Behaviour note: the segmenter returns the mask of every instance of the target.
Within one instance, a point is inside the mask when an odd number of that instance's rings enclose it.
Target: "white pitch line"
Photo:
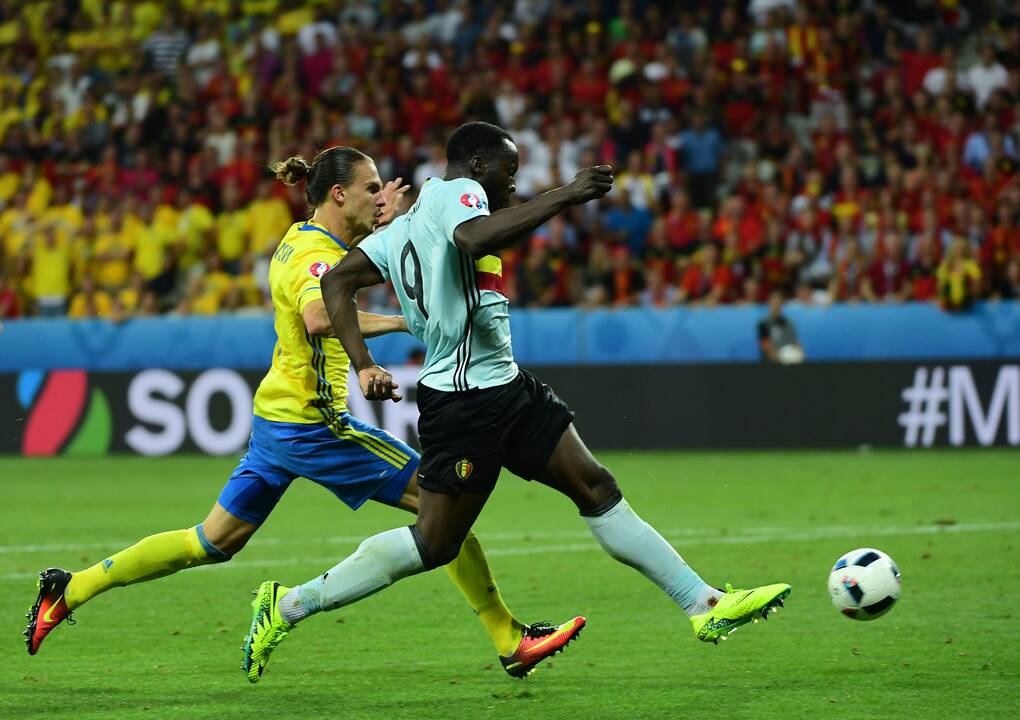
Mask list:
[[[666,531],[662,533],[666,538],[683,540],[680,549],[699,546],[809,541],[837,538],[939,535],[956,533],[1010,531],[1020,530],[1020,522],[987,523],[886,527],[833,526],[802,530],[773,528],[745,528],[742,535],[711,535],[712,531],[703,531],[707,536],[691,536],[690,529],[679,531]],[[489,548],[485,553],[491,557],[601,551],[601,547],[595,542],[543,545],[525,545]],[[326,566],[337,563],[343,556],[328,556],[232,561],[222,567],[229,568],[274,567],[313,564]],[[499,537],[521,541],[537,536],[590,537],[588,532],[563,532],[504,534]],[[2,579],[13,580],[37,577],[37,572],[17,572],[0,575]],[[89,547],[110,547],[107,545],[90,544],[85,545],[35,546],[19,546],[43,548],[85,549]],[[360,536],[338,537],[319,539],[329,542],[359,542],[364,538]],[[261,544],[274,545],[292,544],[297,542],[265,539]],[[197,567],[193,570],[211,570],[221,567],[215,564]]]
[[[820,539],[861,534],[881,535],[926,534],[945,532],[976,532],[1020,529],[1020,522],[1001,522],[1001,523],[907,526],[900,527],[876,526],[827,526],[803,529],[786,526],[741,528],[736,534],[724,534],[718,529],[690,528],[659,530],[667,538],[698,540],[698,544],[738,544],[762,538],[766,541],[779,540]],[[129,546],[142,538],[100,542],[15,545],[0,545],[0,554],[26,554],[88,550],[112,550]],[[527,542],[534,539],[586,539],[592,537],[588,530],[555,530],[506,533],[476,532],[484,543],[505,541],[514,542]],[[315,537],[253,538],[247,546],[274,546],[359,543],[369,535],[357,535]]]

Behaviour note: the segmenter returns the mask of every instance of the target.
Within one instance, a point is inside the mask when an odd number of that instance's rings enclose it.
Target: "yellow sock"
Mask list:
[[[510,655],[515,651],[522,637],[523,626],[512,615],[504,603],[495,582],[483,551],[476,537],[471,533],[467,537],[457,558],[444,567],[452,581],[456,584],[477,614],[500,655]]]
[[[85,570],[74,572],[65,592],[65,600],[72,611],[97,595],[111,588],[154,579],[194,566],[224,561],[230,558],[206,540],[200,525],[189,529],[172,531],[149,536]]]

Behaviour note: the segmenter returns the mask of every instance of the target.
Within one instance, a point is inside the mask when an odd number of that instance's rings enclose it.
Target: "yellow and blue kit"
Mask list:
[[[257,390],[254,400],[253,427],[247,451],[217,500],[231,514],[253,524],[262,524],[293,480],[299,475],[327,488],[354,510],[371,498],[391,505],[397,503],[418,464],[418,453],[385,431],[350,416],[346,406],[349,360],[339,341],[331,337],[315,337],[308,334],[301,313],[310,302],[321,298],[320,277],[346,255],[349,246],[320,224],[307,220],[291,226],[275,252],[270,264],[269,281],[274,309],[276,340],[271,368]]]

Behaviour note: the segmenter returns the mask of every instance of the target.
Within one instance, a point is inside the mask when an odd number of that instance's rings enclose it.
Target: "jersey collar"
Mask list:
[[[318,224],[312,224],[312,221],[307,221],[297,229],[302,232],[309,231],[317,231],[324,234],[330,238],[346,251],[349,251],[349,246],[340,239]]]

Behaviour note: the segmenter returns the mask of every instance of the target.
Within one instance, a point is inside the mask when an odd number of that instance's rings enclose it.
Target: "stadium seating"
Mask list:
[[[0,318],[34,315],[119,318],[160,313],[266,312],[267,257],[288,224],[306,213],[303,194],[265,177],[266,162],[336,144],[356,145],[376,158],[383,178],[402,177],[415,188],[443,169],[443,141],[453,126],[473,118],[508,126],[522,150],[517,194],[523,199],[570,179],[579,166],[607,161],[617,168],[617,189],[606,201],[553,220],[504,260],[512,302],[523,307],[758,303],[775,291],[808,303],[917,301],[960,312],[980,298],[1016,298],[1020,292],[1020,187],[1017,172],[1020,121],[1016,19],[950,3],[843,12],[830,2],[752,2],[746,11],[733,4],[620,3],[621,11],[587,3],[438,3],[432,14],[410,5],[304,3],[296,10],[277,0],[186,0],[173,10],[158,2],[106,3],[87,1],[2,3],[0,14]],[[378,309],[394,305],[383,288],[363,300]],[[907,20],[921,32],[901,32]]]

